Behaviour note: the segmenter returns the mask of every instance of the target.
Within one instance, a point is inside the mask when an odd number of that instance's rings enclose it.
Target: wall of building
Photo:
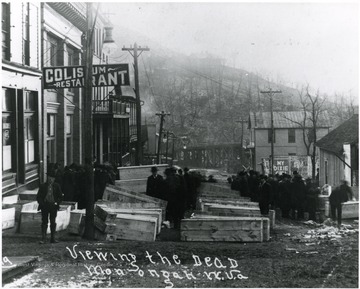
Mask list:
[[[41,90],[40,49],[40,3],[23,3],[12,2],[2,4],[3,53],[2,58],[2,134],[3,138],[2,147],[2,194],[11,194],[38,186],[43,171],[42,162],[42,115],[41,104],[42,94]]]
[[[46,133],[47,135],[44,141],[44,157],[46,162],[57,163],[62,167],[75,163],[83,163],[82,135],[83,127],[82,123],[83,115],[82,109],[83,105],[83,93],[81,88],[73,88],[67,89],[63,88],[61,89],[44,90],[44,105],[47,115],[44,119],[44,127],[47,128]],[[79,29],[71,22],[58,13],[47,4],[44,4],[44,9],[43,14],[44,18],[43,41],[43,67],[60,66],[76,66],[81,65],[82,59],[82,38],[83,32]],[[49,135],[48,128],[54,131],[54,134]]]
[[[295,129],[295,143],[289,143],[288,138],[288,129],[275,129],[274,156],[287,156],[291,155],[302,156],[308,155],[303,141],[302,130],[300,129]],[[254,129],[255,154],[255,158],[256,170],[261,171],[261,166],[260,164],[263,158],[269,158],[271,154],[271,142],[268,142],[268,129]],[[319,139],[328,133],[328,128],[322,128],[317,130],[317,138]]]
[[[328,152],[324,150],[320,149],[320,166],[319,185],[322,186],[325,184],[328,184],[332,186],[336,186],[340,185],[340,181],[344,178],[344,168],[345,164],[337,157],[332,153]]]

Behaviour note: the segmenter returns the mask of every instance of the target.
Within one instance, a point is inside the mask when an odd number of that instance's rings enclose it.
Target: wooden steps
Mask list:
[[[263,235],[263,218],[258,218],[250,217],[252,218],[240,217],[236,218],[230,217],[232,218],[199,218],[185,219],[181,221],[181,241],[212,241],[235,242],[261,242],[264,240]]]
[[[26,190],[22,192],[19,193],[19,196],[20,200],[25,200],[36,201],[37,193],[38,193],[38,189],[33,189],[35,190]]]

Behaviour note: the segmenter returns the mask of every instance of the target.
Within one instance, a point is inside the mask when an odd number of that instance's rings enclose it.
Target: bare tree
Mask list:
[[[315,179],[316,169],[316,149],[315,144],[317,140],[317,134],[320,122],[320,118],[324,111],[324,104],[326,100],[326,97],[321,97],[319,91],[315,93],[311,93],[310,89],[308,84],[305,88],[303,87],[298,90],[298,95],[300,99],[301,109],[303,114],[300,122],[290,118],[284,114],[281,114],[284,118],[292,122],[297,124],[302,130],[303,142],[305,146],[307,154],[311,158],[312,170],[312,178]]]

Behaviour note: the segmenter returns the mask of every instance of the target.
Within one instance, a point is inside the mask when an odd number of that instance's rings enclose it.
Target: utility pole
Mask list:
[[[90,1],[87,5],[87,30],[86,35],[85,68],[85,78],[84,101],[84,149],[85,163],[86,185],[86,212],[85,225],[84,238],[91,240],[94,240],[94,183],[93,160],[93,141],[92,137],[93,133],[92,102],[92,77],[93,55],[92,41],[94,21],[93,16],[92,4]]]
[[[160,113],[156,113],[157,116],[160,116],[160,123],[159,134],[158,143],[157,160],[157,164],[160,164],[160,155],[161,145],[161,141],[162,137],[161,137],[163,126],[163,124],[165,116],[170,115],[170,113],[166,113],[163,111]]]
[[[139,86],[138,67],[138,58],[141,54],[143,51],[147,51],[151,50],[147,47],[143,48],[140,46],[138,47],[136,42],[133,47],[128,48],[124,47],[121,49],[124,51],[129,51],[129,53],[133,56],[134,60],[134,66],[135,84],[136,106],[136,116],[137,138],[137,151],[135,157],[135,165],[139,166],[142,162],[142,145],[141,124],[141,113],[140,92]]]
[[[242,119],[241,117],[241,120],[235,122],[240,123],[241,123],[241,157],[240,155],[241,159],[241,163],[243,164],[243,155],[244,157],[243,150],[243,144],[244,128],[244,123],[247,123],[247,121]]]
[[[270,87],[269,90],[265,91],[259,91],[262,93],[267,94],[270,96],[270,100],[271,118],[271,173],[273,176],[274,172],[274,134],[273,115],[273,100],[272,98],[275,93],[282,93],[282,91],[281,90],[277,90],[273,91]]]
[[[166,165],[168,162],[168,148],[169,136],[169,132],[167,129],[166,136],[166,158],[165,156],[166,160]]]

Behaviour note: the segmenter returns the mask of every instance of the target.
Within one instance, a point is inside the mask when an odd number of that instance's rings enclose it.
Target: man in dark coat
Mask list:
[[[291,191],[291,181],[290,183],[291,176],[285,173],[282,175],[282,179],[279,183],[278,189],[279,193],[279,204],[281,211],[282,217],[284,218],[288,218],[290,217],[289,213],[291,208],[291,196],[292,198]]]
[[[259,195],[259,207],[262,215],[268,215],[269,213],[269,209],[271,194],[272,194],[271,190],[272,190],[271,186],[267,181],[267,177],[266,175],[262,175],[260,176]]]
[[[39,242],[42,244],[46,242],[46,234],[48,226],[49,216],[50,218],[51,239],[51,243],[58,243],[55,239],[57,210],[58,211],[63,198],[62,191],[60,185],[55,181],[56,175],[56,169],[51,169],[47,174],[47,179],[46,183],[40,185],[39,190],[37,194],[38,210],[41,210],[42,218],[41,230],[42,234],[42,240]]]
[[[351,188],[347,185],[347,181],[343,180],[341,185],[333,190],[329,198],[331,209],[331,216],[334,222],[336,219],[336,215],[337,217],[337,221],[339,229],[340,228],[342,221],[342,203],[352,199],[353,198]]]
[[[293,218],[303,219],[304,217],[304,213],[306,197],[306,187],[301,175],[297,173],[295,174],[294,172],[294,176],[293,178],[291,187],[292,199],[292,208]],[[296,217],[295,210],[297,211],[297,215]]]
[[[163,194],[163,190],[164,182],[163,177],[160,175],[158,175],[158,168],[155,166],[151,168],[151,171],[152,175],[147,178],[147,184],[146,191],[146,195],[162,199],[164,198]]]

